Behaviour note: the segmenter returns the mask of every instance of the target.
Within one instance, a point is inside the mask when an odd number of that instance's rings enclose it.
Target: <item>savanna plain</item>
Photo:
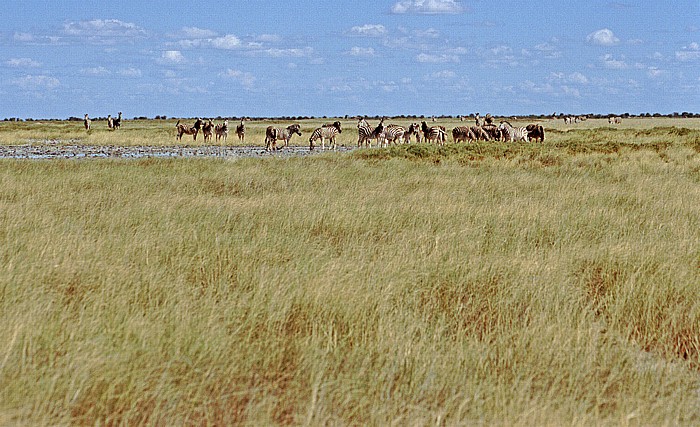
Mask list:
[[[60,160],[0,159],[0,425],[696,425],[700,424],[700,125],[695,119],[630,119],[617,126],[598,119],[568,126],[552,121],[542,122],[547,133],[545,143],[484,142],[436,145],[414,144],[301,157]],[[0,123],[1,145],[70,141],[86,144],[176,144],[174,121],[125,121],[121,131],[111,132],[100,122],[87,134],[79,122]],[[356,145],[356,121],[344,120],[339,144]],[[266,123],[250,121],[248,143],[262,145]],[[292,144],[308,145],[308,135],[320,121],[302,121],[302,133]],[[226,144],[239,144],[233,133]]]

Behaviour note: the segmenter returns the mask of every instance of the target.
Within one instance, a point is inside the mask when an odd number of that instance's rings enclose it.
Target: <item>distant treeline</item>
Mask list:
[[[584,116],[590,119],[605,119],[612,117],[632,118],[636,117],[641,118],[658,118],[662,117],[673,118],[700,118],[700,113],[680,112],[674,112],[670,114],[650,113],[631,114],[627,113],[590,114],[577,115],[558,113],[547,115],[497,116],[515,119],[538,120],[557,118],[563,118],[569,116]],[[362,117],[378,120],[382,118],[406,119],[410,120],[417,119],[435,118],[437,120],[454,120],[462,117],[467,118],[473,118],[475,115],[444,115],[436,116],[414,115],[382,116],[356,115],[354,116],[346,115],[342,117],[346,120],[355,119]],[[291,116],[269,117],[252,117],[244,116],[248,120],[256,120],[267,121],[274,120],[293,121],[323,119],[328,119],[328,116],[317,117],[315,116]],[[84,118],[72,116],[66,119],[40,119],[28,118],[24,119],[15,117],[5,118],[1,121],[7,122],[58,121],[72,121],[83,122]],[[167,120],[169,117],[165,115],[157,115],[151,119],[145,116],[133,117],[133,120]],[[231,116],[227,117],[217,116],[210,119],[221,120],[238,116]],[[170,119],[183,119],[188,120],[192,118],[184,117],[170,117]],[[107,120],[107,117],[96,117],[91,120]]]

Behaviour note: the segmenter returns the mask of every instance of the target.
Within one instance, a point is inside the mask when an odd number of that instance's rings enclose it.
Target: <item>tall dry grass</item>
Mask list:
[[[679,136],[664,128],[647,135],[615,139],[603,130],[597,135],[556,133],[546,145],[514,146],[505,144],[364,150],[343,156],[267,160],[1,161],[0,171],[0,422],[10,424],[318,424],[695,425],[700,419],[700,298],[700,156],[694,132]]]

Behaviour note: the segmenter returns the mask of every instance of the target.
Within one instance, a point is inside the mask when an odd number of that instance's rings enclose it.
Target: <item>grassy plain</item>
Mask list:
[[[124,424],[493,425],[698,425],[700,414],[700,130],[685,120],[651,126],[552,125],[545,144],[414,145],[308,158],[0,161],[0,415],[0,424],[67,425]],[[128,126],[121,133],[97,131],[88,136],[104,143],[139,143]],[[143,121],[150,144],[173,142],[173,133]],[[1,141],[35,138],[32,131],[1,126]],[[356,143],[354,123],[347,121],[346,145]]]

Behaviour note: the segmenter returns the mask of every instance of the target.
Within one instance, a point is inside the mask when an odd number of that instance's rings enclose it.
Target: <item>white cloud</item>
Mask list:
[[[610,29],[605,28],[589,34],[587,37],[587,41],[590,43],[603,46],[610,46],[618,44],[621,41],[614,34]]]
[[[418,62],[425,63],[444,63],[455,62],[455,63],[459,62],[458,56],[454,55],[438,54],[440,55],[422,53],[418,54],[416,58]]]
[[[568,81],[573,83],[584,84],[588,84],[589,82],[588,78],[583,74],[579,72],[574,72],[568,76]]]
[[[126,23],[116,19],[106,20],[95,19],[88,21],[69,22],[64,25],[64,31],[67,35],[83,37],[131,37],[146,36],[146,31],[132,23]]]
[[[254,86],[255,78],[252,73],[231,69],[227,69],[227,71],[220,74],[220,76],[233,79],[239,82],[244,88],[250,89]]]
[[[691,42],[688,46],[684,46],[680,51],[675,52],[676,59],[680,61],[688,61],[693,60],[700,59],[700,45],[696,42]]]
[[[13,37],[14,41],[21,42],[30,42],[34,41],[34,37],[32,34],[28,33],[19,33],[15,32]]]
[[[91,76],[102,76],[109,75],[110,71],[106,68],[102,66],[100,66],[96,67],[86,68],[81,70],[81,74]]]
[[[313,48],[309,47],[304,48],[292,48],[288,49],[270,48],[263,52],[269,56],[277,58],[288,57],[307,57],[313,55]]]
[[[628,66],[624,59],[622,60],[615,59],[612,54],[605,54],[601,59],[605,67],[611,69],[618,69],[616,70],[626,69]]]
[[[647,71],[647,73],[648,77],[653,78],[657,78],[662,76],[666,74],[665,70],[658,69],[657,67],[649,67]]]
[[[350,56],[363,57],[371,57],[375,56],[375,52],[374,48],[370,47],[366,48],[360,47],[352,47],[348,53]]]
[[[40,67],[42,64],[29,58],[12,58],[5,62],[5,64],[11,67],[24,68],[33,68]]]
[[[428,78],[429,80],[440,79],[451,79],[455,77],[456,77],[456,73],[450,70],[444,70],[442,71],[436,72],[429,75]]]
[[[11,81],[11,83],[23,89],[31,90],[48,89],[54,89],[60,86],[60,81],[56,78],[44,75],[26,75],[26,76],[15,79]]]
[[[395,3],[391,8],[391,12],[395,14],[457,14],[465,12],[466,9],[458,2],[454,0],[403,0]]]
[[[241,40],[237,37],[233,35],[229,34],[222,37],[215,38],[211,40],[211,44],[214,48],[221,49],[235,49],[241,47]]]
[[[362,26],[355,26],[351,28],[350,32],[356,35],[372,37],[378,37],[386,35],[388,31],[383,25],[379,24],[367,24]]]
[[[185,38],[194,39],[199,39],[212,38],[218,35],[214,31],[206,29],[202,29],[195,27],[184,27],[182,30],[182,34]]]
[[[140,69],[132,67],[131,67],[119,70],[118,74],[124,77],[140,77],[142,76],[142,72]]]
[[[180,63],[184,62],[185,58],[180,51],[176,50],[170,50],[166,51],[163,51],[161,57],[162,61],[170,63]]]

